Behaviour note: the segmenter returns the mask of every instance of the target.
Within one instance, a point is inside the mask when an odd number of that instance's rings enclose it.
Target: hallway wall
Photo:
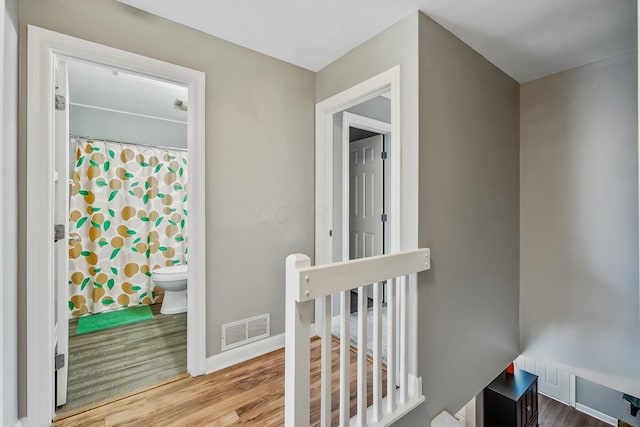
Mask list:
[[[25,194],[26,59],[27,25],[34,25],[205,72],[206,76],[205,116],[206,130],[206,250],[207,357],[220,353],[221,324],[264,313],[271,312],[271,334],[284,333],[284,259],[288,254],[299,252],[313,255],[314,182],[313,171],[314,99],[315,77],[314,73],[111,0],[22,0],[20,22],[21,86],[19,177],[21,185],[19,195]],[[26,199],[22,195],[19,201],[20,217],[24,217]],[[21,325],[25,325],[24,297],[19,313]],[[19,249],[22,260],[26,258],[25,245],[23,241]],[[19,360],[25,360],[26,350],[22,342]],[[20,233],[25,234],[27,224],[21,221]],[[20,284],[24,289],[24,260]]]
[[[637,53],[629,53],[529,82],[521,85],[521,195],[520,320],[521,348],[525,355],[566,365],[576,375],[617,390],[640,396],[640,343],[638,265],[638,164]]]

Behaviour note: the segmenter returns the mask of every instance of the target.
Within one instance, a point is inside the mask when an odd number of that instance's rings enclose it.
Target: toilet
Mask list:
[[[159,268],[152,271],[152,280],[156,286],[164,289],[164,297],[160,312],[162,314],[173,314],[182,313],[187,311],[187,265],[177,265],[174,266]]]

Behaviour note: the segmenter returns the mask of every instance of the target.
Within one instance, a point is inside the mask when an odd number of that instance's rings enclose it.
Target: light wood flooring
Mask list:
[[[543,395],[539,395],[539,415],[538,419],[540,427],[610,427],[609,425],[581,412],[570,406],[558,402]]]
[[[169,426],[282,426],[284,422],[284,348],[212,374],[193,378],[186,376],[139,393],[112,400],[103,405],[86,411],[57,418],[54,423],[54,427]],[[311,346],[311,419],[316,420],[312,425],[319,424],[320,364],[320,339],[313,339]],[[332,424],[337,426],[339,391],[338,385],[339,373],[338,355],[339,341],[335,338],[332,343],[333,347],[332,374],[333,383],[332,392]],[[351,414],[356,413],[356,351],[351,352]],[[371,388],[371,364],[369,364],[369,391]],[[383,372],[383,388],[386,387],[386,378]]]
[[[284,413],[284,350],[282,349],[208,375],[194,378],[185,375],[165,383],[123,396],[111,398],[101,404],[60,415],[54,422],[53,427],[172,426],[282,426]],[[539,427],[607,427],[607,425],[566,405],[539,395]],[[313,425],[317,425],[319,417],[319,366],[320,340],[315,338],[312,342],[311,380],[312,414]],[[337,425],[338,385],[338,340],[333,338],[333,357],[332,425]],[[356,351],[351,352],[351,415],[355,414],[355,383]],[[371,388],[371,372],[369,372],[369,391]]]
[[[67,395],[67,403],[57,409],[57,413],[64,413],[134,391],[162,383],[187,373],[186,356],[186,313],[171,315],[163,315],[159,313],[161,305],[155,304],[150,307],[154,315],[153,319],[133,324],[81,335],[75,335],[78,320],[74,319],[69,322],[69,373]]]

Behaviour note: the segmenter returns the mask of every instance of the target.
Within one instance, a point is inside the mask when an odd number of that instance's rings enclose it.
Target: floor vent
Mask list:
[[[229,323],[223,324],[221,328],[222,332],[222,338],[221,351],[225,351],[237,347],[265,338],[270,336],[270,313],[261,315]]]

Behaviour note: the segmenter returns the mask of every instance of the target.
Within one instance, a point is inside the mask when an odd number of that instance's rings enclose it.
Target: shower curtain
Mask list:
[[[187,211],[187,153],[170,149],[90,140],[78,138],[70,141],[76,145],[70,203],[70,272],[68,304],[71,316],[103,312],[140,304],[151,304],[157,301],[160,289],[153,286],[150,273],[157,268],[186,263],[187,247],[186,227]]]

